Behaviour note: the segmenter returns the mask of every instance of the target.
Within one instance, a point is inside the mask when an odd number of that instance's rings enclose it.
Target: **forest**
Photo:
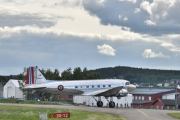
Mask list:
[[[83,68],[83,69],[79,67],[73,69],[69,68],[61,72],[57,69],[52,70],[50,69],[42,69],[41,71],[44,76],[49,80],[77,80],[96,79],[124,79],[128,80],[132,83],[156,83],[161,83],[173,80],[180,80],[180,71],[178,70],[167,70],[151,69],[137,68],[122,66],[117,66],[115,67],[101,68],[93,70],[88,70],[87,68]],[[18,75],[2,76],[0,76],[0,82],[6,83],[9,79],[18,79],[23,80],[23,75],[22,73]]]

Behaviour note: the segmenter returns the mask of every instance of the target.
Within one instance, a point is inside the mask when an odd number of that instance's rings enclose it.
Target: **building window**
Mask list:
[[[142,100],[144,100],[144,96],[142,96]]]
[[[137,96],[135,96],[135,100],[137,100]]]
[[[151,101],[151,96],[149,96],[149,101]]]
[[[133,99],[136,100],[136,96],[134,96]]]
[[[111,87],[111,85],[108,85],[108,87]]]

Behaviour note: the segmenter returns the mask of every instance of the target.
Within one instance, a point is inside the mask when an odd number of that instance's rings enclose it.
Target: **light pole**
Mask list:
[[[177,102],[178,98],[177,96],[178,94],[177,90],[178,88],[178,84],[175,89],[175,109],[178,109],[178,100]]]

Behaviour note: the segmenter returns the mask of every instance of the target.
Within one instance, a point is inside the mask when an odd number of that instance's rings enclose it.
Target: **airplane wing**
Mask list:
[[[55,94],[63,93],[66,94],[81,94],[84,92],[76,89],[69,89],[65,88],[61,91],[58,90],[58,88],[42,87],[38,86],[28,86],[23,89],[25,90],[33,90],[37,92],[40,91],[41,92],[45,92]]]
[[[71,89],[65,88],[61,91],[60,91],[56,88],[46,88],[45,87],[44,92],[52,93],[53,94],[57,94],[62,93],[68,95],[78,94],[82,94],[84,92],[76,89]]]
[[[87,95],[100,96],[117,96],[120,90],[124,88],[122,87],[114,87],[116,88],[102,89],[90,92],[85,93],[82,95]]]

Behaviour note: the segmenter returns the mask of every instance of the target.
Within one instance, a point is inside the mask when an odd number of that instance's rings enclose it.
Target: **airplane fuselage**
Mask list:
[[[125,80],[117,79],[105,79],[101,80],[83,80],[63,81],[48,80],[48,82],[39,84],[28,85],[24,88],[41,88],[43,87],[52,89],[56,89],[57,88],[58,90],[58,86],[63,86],[63,89],[71,89],[83,91],[83,93],[86,93],[99,90],[102,89],[107,89],[119,87],[127,88],[129,84],[129,81]]]

